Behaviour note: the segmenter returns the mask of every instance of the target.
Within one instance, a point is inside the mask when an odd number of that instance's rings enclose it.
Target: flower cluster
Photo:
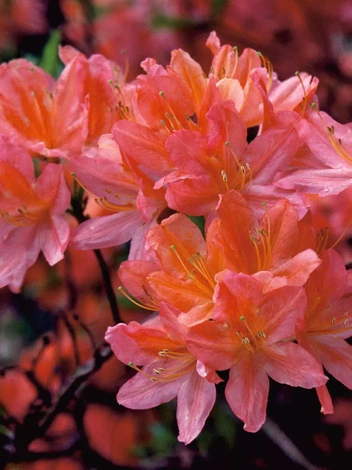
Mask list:
[[[315,94],[319,80],[302,72],[281,83],[268,59],[250,48],[241,52],[228,45],[222,45],[214,32],[206,43],[214,57],[208,75],[184,50],[173,50],[170,63],[165,69],[150,57],[142,62],[143,73],[130,83],[117,65],[98,54],[88,58],[67,45],[59,50],[65,67],[57,81],[26,60],[18,59],[0,67],[0,105],[1,133],[0,170],[1,258],[0,285],[19,292],[27,269],[35,262],[41,250],[51,266],[62,258],[68,245],[79,250],[101,249],[131,241],[129,259],[119,267],[120,291],[139,306],[155,313],[145,322],[120,323],[107,329],[106,338],[117,358],[138,372],[119,389],[117,400],[128,408],[147,409],[178,397],[177,414],[180,441],[190,443],[200,432],[216,400],[216,384],[227,379],[225,394],[230,407],[251,433],[257,431],[265,421],[270,377],[279,383],[316,389],[324,414],[334,411],[323,369],[352,389],[352,351],[345,339],[349,337],[352,284],[342,256],[330,246],[328,229],[318,229],[309,205],[325,196],[338,195],[352,186],[352,127],[339,124],[320,110]]]

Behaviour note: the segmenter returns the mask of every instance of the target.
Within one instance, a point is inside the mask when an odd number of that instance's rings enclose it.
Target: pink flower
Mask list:
[[[83,59],[69,64],[62,73],[57,82],[45,71],[24,59],[18,59],[0,65],[0,114],[2,133],[14,139],[33,153],[53,157],[67,157],[73,153],[79,152],[87,136],[87,114],[88,110],[84,98],[84,89],[83,85],[84,71],[82,64]]]
[[[327,379],[315,359],[302,348],[293,342],[296,321],[303,316],[306,303],[303,288],[299,287],[287,286],[264,293],[262,284],[250,276],[241,273],[237,274],[226,270],[217,276],[219,284],[214,296],[214,308],[213,321],[203,323],[192,328],[186,338],[187,348],[208,367],[218,370],[230,369],[230,375],[225,391],[225,395],[232,410],[245,424],[246,431],[255,432],[260,429],[265,420],[270,377],[278,382],[306,388],[311,388],[323,385]]]
[[[163,303],[160,307],[160,316],[155,317],[142,325],[132,321],[129,325],[119,324],[108,329],[105,338],[110,344],[118,359],[136,369],[138,373],[121,387],[117,395],[117,399],[120,404],[133,409],[148,409],[169,401],[177,396],[177,420],[180,432],[177,440],[187,444],[197,437],[203,426],[215,402],[216,393],[215,386],[220,380],[215,372],[204,367],[186,348],[184,339],[188,329],[177,321],[177,310]]]
[[[1,239],[0,254],[1,263],[0,272],[0,287],[7,285],[15,292],[19,291],[26,271],[36,260],[41,250],[50,266],[62,259],[69,239],[69,227],[64,215],[70,201],[70,193],[66,185],[62,169],[59,165],[49,164],[45,167],[41,175],[36,179],[34,175],[34,169],[32,158],[24,148],[14,144],[5,137],[1,135],[0,174],[0,213],[2,217],[0,221],[0,235]]]
[[[302,200],[293,192],[282,191],[273,184],[277,172],[281,171],[289,165],[302,142],[295,128],[301,119],[297,113],[290,112],[278,115],[276,126],[269,129],[247,145],[247,131],[244,123],[231,100],[213,105],[206,117],[213,123],[208,136],[196,131],[183,129],[174,132],[167,140],[166,146],[176,169],[156,183],[155,188],[159,188],[166,184],[166,199],[170,208],[192,215],[208,215],[216,208],[219,195],[233,189],[241,192],[258,214],[263,213],[263,201],[269,207],[279,198],[287,197],[295,201],[298,207],[303,207]]]
[[[343,339],[350,338],[352,331],[352,325],[349,318],[352,302],[352,293],[347,283],[347,273],[342,259],[333,249],[324,252],[322,257],[323,262],[311,275],[305,286],[308,300],[307,309],[305,315],[297,325],[297,339],[299,344],[315,357],[317,361],[325,367],[328,372],[350,389],[352,389],[352,347]],[[322,405],[322,413],[332,413],[333,409],[330,396],[325,386],[317,388],[319,398]]]
[[[323,197],[331,195],[338,194],[352,185],[352,130],[350,124],[343,125],[338,123],[325,113],[314,109],[307,113],[307,121],[309,124],[309,133],[307,137],[307,143],[309,150],[306,154],[304,160],[300,162],[300,167],[291,167],[285,176],[275,183],[278,187],[288,189],[294,188],[303,193],[310,194],[316,194]]]
[[[303,220],[298,221],[298,214],[288,200],[281,199],[267,211],[260,221],[256,218],[255,213],[243,196],[236,191],[232,190],[220,196],[220,201],[216,211],[218,216],[212,223],[211,228],[214,235],[213,242],[227,261],[230,269],[236,272],[241,272],[252,275],[261,281],[265,286],[265,290],[286,285],[302,286],[307,280],[310,274],[320,265],[321,261],[315,251],[316,243],[316,236],[311,226]]]
[[[156,224],[157,218],[165,207],[164,192],[152,190],[154,183],[144,174],[136,170],[132,171],[123,158],[115,141],[109,135],[105,135],[100,138],[97,148],[85,149],[83,155],[72,158],[69,164],[79,182],[101,208],[106,210],[107,214],[97,217],[93,217],[82,223],[72,231],[71,246],[76,249],[85,250],[116,246],[131,240],[130,259],[142,258],[144,253],[144,239],[146,231]]]

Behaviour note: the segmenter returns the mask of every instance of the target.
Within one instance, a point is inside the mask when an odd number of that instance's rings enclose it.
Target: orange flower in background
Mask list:
[[[47,22],[45,16],[45,5],[43,0],[13,0],[9,1],[5,0],[0,0],[0,49],[13,48],[13,43],[20,35],[29,34],[36,34],[45,33],[47,26]]]

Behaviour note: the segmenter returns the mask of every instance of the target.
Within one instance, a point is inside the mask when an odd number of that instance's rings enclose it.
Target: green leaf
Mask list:
[[[216,16],[221,14],[228,3],[228,0],[213,0],[211,8],[212,12],[212,14]]]
[[[41,59],[39,62],[39,66],[55,78],[57,78],[60,73],[62,69],[62,65],[58,55],[58,50],[61,40],[61,32],[58,30],[53,30],[50,34],[49,38],[43,50],[43,54]]]
[[[177,17],[168,16],[160,15],[156,15],[152,20],[151,25],[154,30],[165,28],[176,30],[181,30],[186,29],[197,24],[195,21],[189,18]]]
[[[205,239],[205,218],[202,216],[187,216],[200,230],[204,237]]]

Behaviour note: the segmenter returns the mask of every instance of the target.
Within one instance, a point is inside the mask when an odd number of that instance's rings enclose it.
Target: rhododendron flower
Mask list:
[[[285,113],[276,119],[278,124],[257,137],[247,146],[247,134],[245,125],[231,102],[227,101],[214,105],[206,116],[214,123],[210,134],[206,136],[197,131],[185,130],[176,131],[167,139],[166,146],[176,169],[155,184],[156,189],[167,184],[166,197],[169,207],[191,215],[208,215],[214,210],[218,202],[218,196],[232,189],[240,191],[258,213],[263,213],[263,202],[270,206],[279,198],[287,197],[296,200],[298,207],[304,206],[295,192],[278,191],[273,182],[277,172],[284,169],[291,161],[302,142],[295,128],[300,118],[295,112]]]
[[[235,103],[237,110],[248,127],[259,125],[263,124],[265,103],[270,103],[274,113],[291,110],[298,111],[303,98],[306,104],[316,91],[318,84],[318,79],[303,72],[299,76],[291,77],[283,82],[279,81],[271,63],[259,53],[253,49],[246,48],[239,57],[237,49],[227,45],[220,46],[220,41],[214,30],[210,35],[206,44],[214,55],[211,67],[211,76],[217,79],[217,86],[223,100],[230,99]]]
[[[73,230],[71,238],[71,246],[76,249],[97,249],[119,245],[132,239],[129,259],[143,258],[145,232],[156,224],[157,218],[166,206],[163,189],[158,191],[153,190],[153,182],[139,171],[139,179],[136,174],[136,169],[133,173],[124,160],[116,143],[108,134],[100,138],[97,148],[86,149],[83,155],[72,158],[69,165],[79,182],[89,194],[93,195],[95,202],[109,214],[92,218],[80,224]]]
[[[230,369],[230,374],[225,391],[226,398],[232,410],[245,424],[246,431],[255,432],[260,429],[265,420],[270,377],[278,382],[305,388],[311,388],[324,385],[327,379],[317,361],[301,347],[293,342],[296,322],[304,315],[306,303],[303,287],[285,286],[263,294],[263,285],[252,277],[242,273],[238,274],[226,270],[217,276],[218,284],[214,297],[213,321],[203,323],[192,328],[186,338],[187,347],[205,366],[218,370]]]
[[[350,187],[336,195],[327,196],[322,198],[315,195],[307,195],[306,198],[312,214],[312,224],[317,231],[319,230],[325,234],[326,246],[333,246],[336,251],[341,255],[344,260],[346,266],[352,262],[352,251],[349,245],[349,240],[352,236],[352,219],[351,215],[352,199],[352,185]]]
[[[352,326],[350,319],[352,300],[352,293],[347,284],[347,273],[342,259],[333,249],[324,252],[322,256],[323,263],[311,275],[305,286],[308,300],[306,314],[297,325],[297,342],[318,360],[327,370],[333,376],[347,387],[352,390],[352,346],[343,340],[352,336]],[[332,413],[333,409],[330,396],[325,386],[317,388],[319,398],[322,405],[322,413]]]
[[[213,242],[214,232],[208,231],[206,242],[198,227],[182,214],[175,214],[154,227],[146,234],[147,253],[152,261],[127,261],[121,264],[119,271],[119,276],[125,288],[143,305],[152,310],[158,310],[159,302],[164,301],[180,310],[179,321],[188,326],[201,322],[211,318],[213,309],[213,297],[215,285],[215,275],[226,267],[225,260]]]
[[[240,193],[233,190],[220,196],[220,201],[216,211],[218,217],[212,222],[214,237],[213,241],[217,246],[219,251],[227,261],[231,270],[253,275],[265,285],[265,290],[285,285],[302,286],[307,280],[311,272],[320,265],[321,261],[315,251],[316,243],[316,237],[314,231],[310,225],[302,220],[298,221],[298,214],[288,200],[280,200],[266,212],[261,221],[257,219],[253,210]]]
[[[64,216],[70,200],[70,193],[65,182],[62,168],[55,164],[48,164],[44,169],[41,175],[36,180],[32,159],[27,151],[23,148],[14,144],[5,137],[0,136],[1,147],[0,158],[0,213],[2,217],[0,221],[0,234],[2,242],[0,248],[1,265],[0,270],[0,287],[7,285],[16,292],[20,289],[26,271],[36,260],[41,250],[50,265],[57,263],[62,258],[68,242],[69,234],[69,228]]]
[[[290,169],[286,176],[274,183],[281,188],[289,189],[294,187],[302,193],[311,194],[316,194],[323,196],[338,194],[352,185],[352,130],[349,124],[343,125],[338,123],[325,113],[318,111],[315,106],[307,115],[307,121],[310,125],[310,130],[307,140],[307,144],[313,159],[308,154],[304,167],[297,169],[296,168]]]
[[[19,59],[0,65],[0,106],[1,132],[15,140],[27,148],[30,152],[51,157],[68,157],[71,153],[79,152],[87,136],[87,105],[84,98],[84,69],[79,61],[73,61],[65,68],[57,82],[43,70],[27,60]],[[85,62],[81,57],[80,62]]]
[[[198,436],[215,402],[216,393],[215,384],[222,381],[214,371],[205,367],[187,350],[184,339],[188,329],[177,321],[177,311],[166,304],[160,304],[160,315],[149,320],[142,325],[136,322],[130,322],[128,326],[122,323],[108,329],[105,338],[110,344],[118,359],[136,369],[138,373],[120,388],[117,397],[119,403],[129,408],[138,409],[147,409],[169,401],[177,396],[177,419],[179,430],[178,440],[187,444]]]
[[[88,134],[85,143],[90,145],[95,144],[99,137],[110,132],[113,125],[119,119],[133,119],[133,111],[131,101],[131,97],[134,93],[134,86],[125,84],[125,78],[120,68],[115,63],[108,60],[103,55],[95,54],[87,58],[77,50],[69,46],[60,47],[60,58],[65,65],[74,69],[77,75],[76,79],[81,81],[84,87],[81,95],[85,98],[83,103],[88,109]],[[75,84],[67,83],[66,87],[75,87]],[[72,82],[76,78],[72,76]]]

